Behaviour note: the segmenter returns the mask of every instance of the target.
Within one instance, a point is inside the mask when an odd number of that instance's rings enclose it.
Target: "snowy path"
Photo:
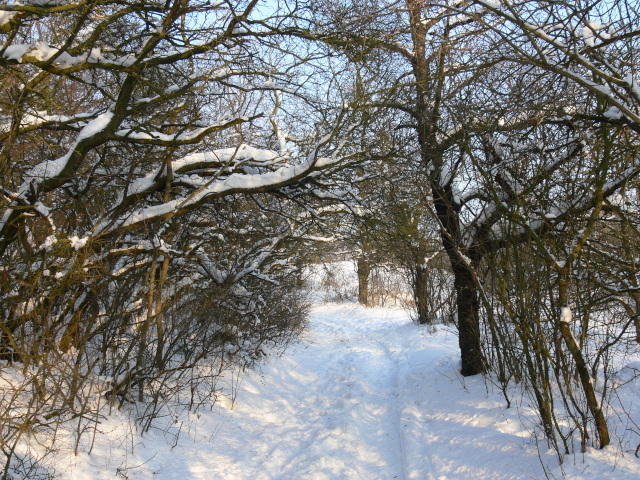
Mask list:
[[[306,345],[297,347],[282,358],[263,368],[262,376],[251,375],[243,380],[236,407],[226,424],[222,425],[210,445],[184,446],[185,464],[176,466],[176,474],[186,468],[193,479],[374,479],[531,478],[528,472],[539,470],[538,459],[521,454],[522,442],[508,433],[496,432],[496,423],[511,423],[521,429],[515,410],[505,417],[497,394],[492,402],[486,399],[486,388],[482,379],[471,380],[482,397],[483,406],[465,390],[463,379],[456,374],[457,340],[454,334],[446,331],[433,335],[411,323],[401,309],[366,309],[353,305],[330,305],[315,307]],[[506,455],[515,451],[517,460],[511,469]],[[478,415],[466,402],[489,411]],[[499,463],[496,469],[484,465],[492,461]]]
[[[439,480],[448,479],[528,479],[545,477],[531,432],[524,428],[516,408],[506,409],[498,390],[480,378],[463,379],[458,373],[457,336],[441,328],[436,334],[412,324],[401,309],[365,309],[352,304],[329,304],[315,306],[306,342],[291,349],[286,355],[263,367],[262,373],[251,372],[242,380],[235,405],[221,405],[205,413],[183,433],[177,446],[172,450],[160,433],[136,439],[135,458],[128,457],[127,464],[141,466],[124,471],[128,479],[262,479],[366,479]],[[637,462],[619,462],[614,473],[613,450],[598,463],[578,461],[565,467],[565,478],[638,478]],[[116,478],[111,467],[96,474],[96,467],[119,462],[112,449],[109,458],[100,458],[102,448],[78,463],[73,479]],[[540,441],[541,457],[559,479],[561,475],[556,460]]]

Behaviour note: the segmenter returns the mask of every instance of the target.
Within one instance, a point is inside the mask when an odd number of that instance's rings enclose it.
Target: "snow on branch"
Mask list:
[[[199,141],[205,136],[211,133],[229,128],[238,124],[251,121],[260,116],[260,115],[251,118],[244,116],[228,119],[224,119],[206,126],[200,127],[190,131],[186,131],[175,134],[167,134],[156,131],[152,131],[146,132],[139,129],[126,128],[118,130],[114,133],[113,138],[127,143],[159,145],[166,146],[177,146],[195,143]]]
[[[530,51],[512,40],[508,43],[517,50],[518,60],[530,63],[559,74],[581,86],[617,109],[611,112],[610,117],[617,119],[623,117],[633,124],[635,130],[640,129],[640,89],[636,80],[628,69],[628,65],[614,53],[609,54],[608,49],[612,44],[629,40],[640,35],[640,29],[624,34],[617,34],[610,25],[603,25],[595,21],[589,21],[587,12],[580,12],[578,24],[571,24],[572,14],[571,10],[563,13],[557,12],[550,13],[543,19],[526,18],[513,4],[483,0],[475,1],[499,17],[519,28],[525,41],[534,48]],[[546,44],[546,49],[536,44],[536,40],[540,40]],[[487,23],[490,28],[499,29]],[[575,41],[580,41],[581,45],[577,45]]]
[[[304,178],[313,172],[325,169],[337,164],[343,160],[340,156],[329,158],[319,156],[319,150],[330,142],[336,133],[332,132],[321,138],[315,145],[304,161],[298,164],[280,167],[274,171],[253,174],[233,173],[225,177],[216,176],[195,192],[185,197],[180,197],[165,203],[141,208],[129,214],[119,217],[113,221],[104,221],[95,228],[93,236],[102,235],[112,232],[132,230],[149,221],[166,220],[197,207],[204,203],[223,196],[242,193],[246,194],[272,191],[292,184]],[[270,151],[257,151],[249,149],[244,149],[246,153],[255,153],[257,158],[271,159],[280,154]],[[216,152],[222,158],[233,158],[237,152],[233,149],[227,149]],[[135,190],[139,195],[146,189],[151,188],[152,182],[148,181],[135,185]]]

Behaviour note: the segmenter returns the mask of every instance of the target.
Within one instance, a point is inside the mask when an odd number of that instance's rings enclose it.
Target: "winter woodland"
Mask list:
[[[604,476],[635,479],[640,473],[640,131],[640,4],[634,0],[8,0],[0,6],[0,478],[150,478],[154,475],[236,478],[517,478]],[[467,447],[457,456],[425,425],[448,417],[492,431],[484,407],[504,419],[496,445],[476,441],[474,430],[441,425],[448,443]],[[508,452],[519,440],[534,459],[518,471],[490,466],[500,458],[478,456],[478,448]],[[200,471],[180,449],[185,437],[207,446],[208,465]],[[234,423],[252,433],[215,443],[219,425]],[[221,414],[246,401],[255,405],[233,421]],[[106,450],[128,452],[131,462],[103,460]],[[173,447],[184,469],[170,470]],[[144,441],[168,453],[155,457]],[[120,447],[103,445],[124,434]],[[210,433],[195,435],[197,422]]]

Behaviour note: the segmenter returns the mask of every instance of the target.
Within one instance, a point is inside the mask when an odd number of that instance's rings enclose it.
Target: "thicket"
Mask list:
[[[258,8],[258,2],[155,1],[63,1],[30,1],[0,6],[0,236],[0,423],[3,478],[35,475],[40,454],[53,447],[57,436],[74,424],[76,448],[98,426],[105,406],[128,409],[142,433],[171,412],[211,404],[219,393],[215,380],[228,368],[243,369],[270,351],[278,352],[296,337],[305,326],[308,302],[301,290],[316,209],[325,203],[319,172],[346,168],[362,159],[349,143],[352,130],[364,120],[360,111],[345,105],[349,97],[320,89],[316,83],[334,77],[312,63],[323,53],[308,42],[282,32],[293,16]]]

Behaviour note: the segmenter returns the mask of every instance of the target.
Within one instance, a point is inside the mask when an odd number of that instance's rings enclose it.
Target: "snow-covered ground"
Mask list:
[[[136,434],[125,417],[114,415],[101,424],[102,435],[96,437],[91,455],[58,452],[56,462],[63,478],[85,480],[122,478],[166,480],[215,479],[529,479],[548,478],[595,478],[640,479],[640,459],[616,445],[566,457],[562,467],[543,439],[536,441],[535,417],[520,400],[508,410],[498,388],[481,377],[463,378],[458,374],[459,362],[456,333],[440,327],[435,331],[413,324],[400,308],[366,308],[347,302],[313,305],[310,328],[303,342],[289,349],[283,357],[273,358],[258,371],[248,371],[239,383],[233,405],[229,399],[220,401],[213,409],[172,421],[169,427],[153,430],[143,436]]]

